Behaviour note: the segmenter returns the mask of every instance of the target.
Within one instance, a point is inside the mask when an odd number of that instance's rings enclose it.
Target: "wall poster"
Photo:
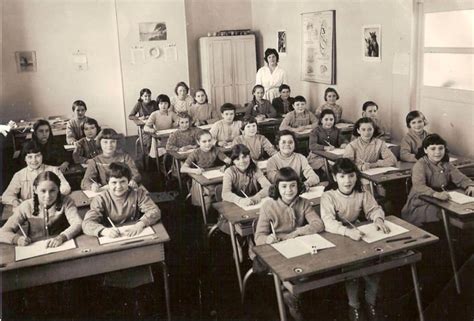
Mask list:
[[[302,14],[302,80],[327,84],[336,84],[336,45],[335,10],[329,10]]]

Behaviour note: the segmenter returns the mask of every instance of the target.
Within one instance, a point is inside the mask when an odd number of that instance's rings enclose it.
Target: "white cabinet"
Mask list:
[[[208,94],[209,101],[218,108],[225,102],[229,102],[238,105],[243,105],[251,100],[252,96],[251,90],[255,84],[256,66],[256,56],[255,35],[246,35],[244,36],[214,37],[203,37],[199,39],[200,56],[201,78],[201,84]]]

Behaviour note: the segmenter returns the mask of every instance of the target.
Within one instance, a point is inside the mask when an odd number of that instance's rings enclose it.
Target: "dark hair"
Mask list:
[[[130,168],[125,164],[124,163],[112,162],[109,166],[107,171],[106,174],[106,180],[108,184],[110,178],[119,178],[126,177],[130,182],[130,180],[132,176]]]
[[[367,101],[365,102],[364,102],[362,106],[362,110],[365,112],[369,106],[373,106],[377,107],[377,111],[379,108],[378,106],[375,102],[371,101]]]
[[[306,100],[303,96],[299,95],[295,97],[294,100],[293,104],[297,102],[305,102],[306,104]]]
[[[254,86],[252,90],[252,94],[253,96],[252,100],[253,104],[257,104],[256,98],[255,95],[256,90],[260,88],[265,92],[265,88],[262,85],[258,84]]]
[[[264,53],[264,60],[267,64],[268,62],[268,57],[273,54],[274,55],[276,56],[277,64],[279,61],[279,55],[276,49],[272,48],[267,48]]]
[[[279,87],[279,91],[280,93],[285,89],[287,89],[291,91],[291,89],[289,85],[285,84],[281,84]]]
[[[220,108],[221,113],[225,112],[223,111],[231,110],[235,112],[236,108],[234,104],[230,103],[224,103]]]
[[[296,181],[298,186],[298,190],[297,195],[299,195],[305,191],[305,187],[301,180],[299,176],[293,168],[289,167],[283,167],[278,170],[275,177],[275,183],[270,187],[269,191],[269,195],[272,199],[277,200],[280,196],[278,187],[280,182]]]
[[[356,179],[357,177],[356,183],[354,189],[358,192],[363,192],[363,189],[361,179],[361,173],[355,164],[351,159],[347,158],[340,158],[336,160],[334,164],[331,168],[331,172],[334,177],[339,173],[347,174],[352,173],[356,173]],[[331,186],[331,189],[337,189],[338,187],[336,180],[334,178],[334,182]]]
[[[167,102],[169,106],[170,105],[171,105],[170,99],[168,95],[164,94],[161,94],[157,96],[156,101],[158,105],[161,102]]]
[[[323,109],[320,115],[318,122],[319,125],[322,125],[322,117],[323,119],[325,115],[333,115],[334,119],[333,128],[335,127],[336,123],[336,117],[334,111],[331,109]]]
[[[177,93],[178,88],[182,86],[183,87],[186,89],[188,95],[189,93],[189,87],[185,82],[181,81],[182,82],[178,82],[175,87],[174,91],[176,95],[178,95],[178,91]]]
[[[295,133],[289,130],[281,130],[283,131],[279,131],[275,139],[276,146],[279,150],[278,144],[279,146],[279,142],[282,136],[286,136],[288,135],[292,137],[295,144],[295,146],[297,141],[296,138]]]
[[[208,103],[208,96],[205,90],[206,89],[200,88],[196,90],[194,94],[194,98],[195,98],[197,93],[199,92],[203,92],[205,95],[206,96],[205,103]]]
[[[242,144],[237,144],[232,147],[230,158],[231,160],[231,165],[227,166],[229,167],[233,165],[233,161],[239,158],[241,154],[245,156],[249,156],[250,155],[250,151],[248,147]],[[250,177],[251,178],[256,171],[257,170],[257,166],[250,156],[250,162],[249,166],[246,171],[246,176]]]
[[[77,100],[73,102],[72,107],[72,111],[75,111],[76,108],[80,106],[84,107],[87,112],[87,107],[85,102],[81,100]]]
[[[101,130],[101,128],[96,120],[92,118],[87,117],[85,121],[81,124],[81,131],[85,136],[84,130],[85,124],[90,125],[95,125],[95,126],[97,130],[97,135]]]
[[[248,116],[244,116],[244,118],[242,120],[241,131],[244,131],[246,125],[254,123],[258,124],[256,118],[250,115],[246,115]]]
[[[196,136],[196,141],[199,143],[201,137],[206,134],[210,135],[212,138],[212,136],[209,130],[203,129],[201,129],[196,133],[195,138]]]
[[[24,161],[24,160],[27,155],[28,154],[32,154],[41,153],[41,149],[39,145],[34,141],[32,140],[27,140],[23,145],[21,153],[20,159]]]
[[[101,140],[104,139],[111,139],[116,140],[118,141],[122,139],[122,135],[118,134],[114,129],[108,128],[103,128],[98,134],[95,139],[96,144],[100,149],[101,147]]]
[[[337,91],[333,88],[329,87],[325,90],[324,96],[324,100],[327,101],[327,94],[331,92],[335,93],[336,95],[336,99],[339,99],[339,95]]]
[[[41,145],[39,142],[37,137],[36,134],[37,131],[40,126],[48,126],[49,130],[49,135],[47,143],[48,144],[52,143],[53,137],[52,127],[48,121],[43,119],[38,119],[33,126],[33,130],[32,139],[40,145]]]
[[[186,112],[178,112],[177,115],[178,118],[185,118],[191,121],[192,117]]]
[[[354,125],[353,131],[352,133],[355,137],[359,137],[360,135],[357,130],[360,128],[361,124],[368,123],[372,124],[374,130],[372,138],[377,137],[379,136],[380,132],[378,127],[372,119],[368,117],[363,117],[356,121],[356,122]]]
[[[36,188],[43,181],[51,181],[57,186],[58,190],[58,194],[57,198],[55,202],[57,211],[61,210],[62,204],[62,196],[60,192],[60,188],[61,182],[58,176],[54,173],[50,171],[45,171],[41,173],[34,179],[33,183],[33,187]],[[34,193],[33,200],[34,205],[34,209],[32,215],[36,217],[39,213],[39,200],[37,194],[38,193]]]
[[[439,135],[435,133],[434,134],[430,134],[426,136],[422,143],[422,145],[418,150],[417,155],[416,153],[416,158],[419,159],[425,156],[426,156],[426,154],[425,149],[427,148],[431,145],[444,145],[445,147],[445,154],[441,160],[443,162],[449,162],[449,150],[448,150],[446,141]]]
[[[410,126],[410,122],[419,117],[423,119],[425,126],[427,123],[427,121],[423,113],[417,110],[413,110],[408,113],[406,117],[406,124],[408,128],[412,128]]]
[[[144,100],[140,97],[144,96],[142,95],[146,93],[150,95],[150,96],[152,95],[151,90],[147,88],[144,88],[140,90],[139,95],[138,101],[141,102]]]

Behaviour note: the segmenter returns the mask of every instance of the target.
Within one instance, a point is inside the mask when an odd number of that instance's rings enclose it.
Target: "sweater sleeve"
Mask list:
[[[131,111],[128,117],[129,117],[130,120],[136,117],[136,116],[138,112],[141,104],[139,103],[141,102],[137,102]]]
[[[83,164],[87,162],[88,158],[83,155],[85,155],[85,151],[83,145],[80,143],[76,145],[72,155],[73,159],[75,164]]]
[[[19,172],[18,172],[14,174],[14,175],[8,186],[4,192],[2,196],[2,203],[6,205],[12,205],[13,201],[17,200],[21,201],[18,196],[21,190],[21,186],[20,181]]]
[[[272,157],[268,159],[267,164],[267,169],[266,174],[268,178],[269,181],[273,184],[275,181],[275,177],[278,171],[277,166],[277,162],[275,158],[273,157]]]
[[[409,193],[413,192],[425,195],[432,196],[435,192],[431,187],[427,185],[428,180],[427,179],[425,171],[425,168],[423,164],[424,160],[420,160],[413,166],[412,171],[412,191]]]
[[[363,164],[364,163],[357,159],[356,159],[355,155],[355,151],[353,146],[349,143],[345,148],[343,157],[346,158],[348,158],[353,161],[359,170],[361,170]]]
[[[309,148],[312,152],[324,150],[324,145],[318,143],[318,133],[316,128],[312,130],[309,137]]]
[[[275,108],[273,106],[268,100],[267,103],[267,108],[268,112],[266,116],[270,118],[273,118],[277,116],[277,112]]]
[[[96,167],[94,159],[89,159],[87,162],[87,167],[83,178],[81,182],[81,189],[84,190],[90,190],[92,185],[92,180],[96,181],[97,183],[99,180],[99,174]]]
[[[256,194],[261,198],[263,198],[268,196],[269,194],[269,189],[271,185],[270,181],[265,176],[261,170],[257,170],[257,171],[255,174],[255,176],[261,188],[261,190]]]
[[[138,185],[141,181],[141,176],[138,170],[134,161],[128,154],[125,154],[124,161],[126,164],[130,169],[132,173],[132,178]]]
[[[382,159],[377,160],[376,165],[378,167],[385,167],[392,166],[396,165],[397,160],[396,157],[390,149],[388,148],[386,144],[382,142],[381,147],[381,157]]]
[[[270,201],[264,203],[260,209],[260,213],[257,224],[255,234],[255,244],[257,245],[261,245],[266,244],[266,242],[267,236],[271,234],[271,230],[270,223],[271,220],[269,214],[270,207],[272,202],[268,202]]]
[[[336,218],[336,213],[334,201],[329,193],[323,193],[321,197],[320,207],[321,209],[321,216],[323,223],[324,221],[325,230],[331,233],[337,234],[345,236],[347,228]]]
[[[71,187],[70,185],[60,170],[56,167],[52,167],[47,170],[51,170],[59,177],[60,181],[60,191],[62,195],[67,195],[71,193]]]
[[[309,202],[304,202],[302,210],[305,218],[308,224],[297,228],[296,231],[298,235],[305,235],[314,234],[320,232],[324,230],[324,223],[316,212],[313,208]]]
[[[277,152],[277,151],[273,145],[265,136],[262,136],[262,141],[261,139],[262,146],[264,150],[270,157],[276,154]]]
[[[210,105],[211,111],[211,118],[207,120],[206,119],[207,124],[212,124],[219,120],[220,119],[219,114],[215,107],[212,105]]]
[[[465,189],[470,186],[474,186],[474,181],[473,181],[465,175],[458,169],[453,165],[449,163],[448,162],[448,167],[450,171],[451,176],[451,180],[455,185],[464,189]]]
[[[318,119],[311,111],[307,111],[309,112],[310,125],[311,124],[313,129],[317,127],[318,125]]]
[[[166,150],[171,151],[176,151],[176,153],[179,149],[179,147],[177,145],[177,141],[178,131],[174,132],[169,136],[169,137],[166,144]]]
[[[161,212],[159,208],[147,194],[143,189],[137,189],[138,197],[138,205],[140,210],[143,214],[139,220],[145,224],[145,226],[150,226],[156,223],[160,220],[161,216]]]
[[[92,199],[90,206],[90,208],[86,214],[82,223],[82,227],[84,234],[99,237],[100,232],[106,227],[101,223],[103,221],[103,217],[105,209],[105,202],[101,194]]]
[[[77,140],[75,136],[74,135],[74,131],[72,127],[73,127],[72,122],[72,120],[70,120],[67,122],[66,129],[66,143],[68,144],[72,144]]]
[[[220,122],[217,122],[213,124],[209,131],[213,139],[215,139],[217,141],[218,134],[219,132]]]
[[[374,221],[378,218],[380,218],[384,219],[385,215],[381,207],[376,201],[374,197],[370,192],[366,191],[364,192],[363,193],[363,204],[364,212],[366,216],[366,218],[372,221]]]
[[[16,232],[20,231],[18,226],[23,224],[27,219],[26,211],[25,210],[27,207],[21,205],[15,209],[13,215],[9,217],[7,221],[0,230],[0,243],[16,244],[16,240],[22,235]]]
[[[411,147],[406,136],[402,138],[400,145],[400,158],[402,161],[409,162],[416,162],[417,160],[415,156],[416,155],[412,153],[411,148]]]
[[[306,179],[306,182],[310,185],[308,186],[313,186],[317,185],[320,181],[319,177],[318,176],[311,167],[308,162],[307,158],[302,155],[301,154],[300,160],[301,158],[301,163],[303,174]]]
[[[236,194],[232,192],[232,187],[234,179],[231,168],[229,168],[225,170],[223,178],[222,193],[222,199],[225,201],[231,202],[237,204],[238,204],[242,197],[240,197]]]
[[[69,225],[70,226],[59,234],[62,234],[69,240],[80,234],[82,231],[82,219],[78,213],[77,208],[74,203],[70,198],[68,198],[64,205],[63,203],[66,218],[67,218]]]
[[[290,112],[286,114],[286,115],[282,121],[279,127],[279,129],[280,131],[285,130],[293,130],[293,126],[292,128],[291,125],[290,125],[293,118],[294,118],[293,113]]]

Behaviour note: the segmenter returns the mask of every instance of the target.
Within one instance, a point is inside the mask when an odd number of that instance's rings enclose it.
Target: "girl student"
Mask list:
[[[279,152],[268,159],[267,164],[267,176],[270,181],[275,183],[279,168],[290,167],[294,169],[299,176],[305,178],[304,184],[307,188],[317,184],[321,181],[309,164],[305,156],[294,151],[295,149],[296,140],[293,132],[287,130],[283,130],[278,134],[277,139]]]
[[[146,88],[140,89],[139,96],[137,102],[130,113],[128,117],[131,120],[141,118],[139,119],[144,119],[149,117],[152,113],[158,109],[157,102],[151,99],[152,95],[151,89]]]
[[[224,103],[220,109],[223,119],[216,122],[211,126],[210,132],[213,138],[217,141],[217,145],[223,147],[227,147],[231,146],[234,138],[240,135],[240,130],[242,125],[241,121],[234,120],[236,108],[234,104],[228,103]]]
[[[189,109],[189,114],[192,118],[192,123],[197,126],[208,124],[212,124],[218,120],[219,120],[219,116],[216,110],[213,105],[209,104],[207,94],[205,90],[200,87],[194,94],[195,103],[192,104]]]
[[[180,152],[185,152],[197,148],[196,139],[196,134],[201,130],[195,127],[191,127],[191,117],[188,113],[177,113],[178,121],[177,119],[178,126],[178,130],[172,133],[169,137],[166,144],[166,150]]]
[[[171,102],[171,110],[176,113],[181,112],[188,112],[189,114],[189,110],[191,106],[194,102],[193,98],[189,95],[189,86],[184,82],[178,82],[176,86],[174,91],[176,95],[176,96],[172,97]]]
[[[98,123],[95,119],[91,118],[87,118],[81,126],[82,131],[85,137],[78,140],[72,155],[73,159],[76,164],[84,164],[90,159],[100,154],[100,147],[96,144],[95,139],[100,131],[101,129]]]
[[[391,136],[390,132],[379,117],[378,116],[379,107],[375,102],[371,101],[366,101],[362,106],[362,117],[367,117],[371,118],[378,129],[378,133],[376,137],[381,139],[387,142],[390,142],[391,138]]]
[[[416,155],[419,149],[422,145],[423,140],[428,136],[428,132],[424,129],[427,124],[427,121],[424,115],[420,111],[414,110],[408,113],[406,117],[406,124],[409,129],[407,133],[402,139],[400,145],[400,160],[407,162],[416,162],[417,160]]]
[[[278,170],[275,176],[275,184],[270,187],[269,195],[271,199],[262,204],[255,232],[255,245],[270,244],[304,235],[319,233],[324,230],[324,225],[321,219],[308,200],[298,197],[306,189],[300,179],[300,175],[290,167],[283,167]],[[295,320],[303,320],[300,309],[301,299],[300,295],[294,295],[284,289],[283,296],[291,314]],[[254,260],[254,267],[265,265],[258,258]]]
[[[266,137],[257,133],[258,132],[257,121],[254,117],[250,116],[245,116],[242,122],[242,126],[241,128],[242,134],[234,139],[232,143],[234,146],[238,144],[242,144],[246,146],[250,151],[250,155],[253,160],[259,160],[264,158],[265,153],[270,157],[277,153],[276,149]]]
[[[276,117],[277,113],[275,109],[269,101],[263,98],[265,91],[264,87],[261,85],[255,85],[252,90],[253,99],[247,104],[247,109],[245,115],[247,116],[251,116],[255,117],[259,120],[264,120],[262,119]]]
[[[181,168],[181,173],[187,173],[202,174],[204,170],[216,166],[218,159],[226,164],[230,164],[232,160],[213,144],[213,139],[209,131],[205,130],[200,130],[196,137],[197,144],[199,145],[199,148],[195,149],[188,157]],[[191,190],[192,204],[196,206],[201,206],[200,199],[199,188],[193,179]],[[214,196],[215,190],[215,186],[208,186],[203,189],[204,197],[207,209],[210,207],[212,197]]]
[[[339,129],[335,126],[336,122],[336,117],[333,110],[329,109],[325,109],[321,112],[318,123],[320,125],[311,131],[309,138],[309,145],[310,153],[308,156],[308,161],[312,168],[318,172],[324,167],[325,162],[324,158],[315,154],[316,151],[330,151],[336,148],[345,148],[347,144],[345,143]],[[322,172],[317,174],[323,174]]]
[[[68,121],[66,127],[66,140],[67,144],[73,144],[84,136],[83,131],[82,133],[81,127],[84,122],[87,118],[86,115],[87,107],[84,101],[80,100],[75,100],[72,105],[72,110],[74,114],[73,118]]]
[[[412,168],[412,187],[408,196],[408,200],[402,210],[402,218],[415,225],[429,225],[440,220],[441,214],[440,208],[426,202],[419,197],[423,195],[428,195],[441,200],[448,200],[450,196],[447,191],[450,187],[455,187],[464,189],[467,195],[474,195],[474,182],[462,173],[453,165],[449,161],[449,156],[446,141],[437,134],[430,134],[423,140],[422,145],[417,156],[418,160]]]
[[[54,141],[52,130],[50,123],[46,120],[40,119],[33,124],[33,129],[32,140],[36,142],[40,148],[44,163],[50,165],[54,166],[58,166],[60,171],[64,173],[67,169],[69,165],[68,157],[67,156],[63,144],[59,144]]]
[[[62,196],[60,192],[60,187],[62,183],[58,175],[50,171],[42,171],[34,180],[32,185],[34,193],[32,197],[20,204],[14,213],[0,230],[0,242],[21,246],[25,246],[31,243],[44,238],[48,238],[47,247],[56,247],[78,235],[81,231],[81,226],[82,220],[72,199],[66,196]]]
[[[34,191],[33,182],[38,175],[46,171],[49,171],[55,174],[60,180],[59,189],[62,195],[68,195],[71,191],[71,187],[61,172],[57,167],[47,165],[43,163],[43,158],[40,147],[33,141],[27,141],[24,145],[22,150],[21,157],[26,163],[26,167],[15,173],[8,186],[2,196],[2,203],[11,205],[16,208],[18,206],[24,201],[33,197],[34,195]]]
[[[374,223],[377,228],[385,233],[389,233],[390,229],[385,225],[384,220],[385,215],[382,209],[377,203],[371,193],[362,189],[361,176],[360,172],[356,165],[348,158],[339,158],[332,167],[332,173],[335,183],[334,188],[324,192],[321,198],[321,217],[327,232],[346,236],[356,241],[360,241],[363,235],[358,229],[349,227],[358,219],[362,211],[366,218]],[[345,283],[349,306],[349,320],[362,320],[362,311],[360,306],[359,289],[361,278],[349,280]],[[363,276],[365,283],[365,297],[367,314],[369,315],[369,320],[377,320],[376,299],[378,289],[379,279],[378,275]]]
[[[324,97],[325,103],[317,108],[315,112],[316,118],[320,118],[323,110],[329,109],[333,111],[335,116],[335,123],[338,123],[342,121],[342,116],[343,110],[341,106],[337,104],[336,103],[339,98],[339,94],[337,92],[334,88],[329,87],[325,90]]]
[[[288,112],[279,127],[280,131],[283,130],[289,130],[295,132],[299,132],[304,131],[309,129],[313,129],[317,127],[317,119],[312,112],[308,111],[306,107],[306,99],[302,96],[296,96],[294,100],[293,107],[294,111]]]
[[[277,112],[278,116],[281,116],[293,110],[292,106],[294,102],[294,98],[289,95],[291,95],[291,91],[290,87],[286,84],[282,84],[281,86],[280,84],[279,91],[280,95],[272,100],[272,104],[275,109]]]
[[[106,128],[101,130],[101,131],[96,138],[96,143],[100,148],[102,153],[88,160],[85,174],[81,182],[81,190],[90,190],[94,192],[98,192],[107,187],[107,171],[111,163],[116,162],[126,164],[130,169],[132,173],[132,177],[129,181],[129,185],[133,188],[137,188],[141,180],[141,176],[136,166],[132,157],[118,149],[118,142],[123,138],[116,131],[110,128]]]

